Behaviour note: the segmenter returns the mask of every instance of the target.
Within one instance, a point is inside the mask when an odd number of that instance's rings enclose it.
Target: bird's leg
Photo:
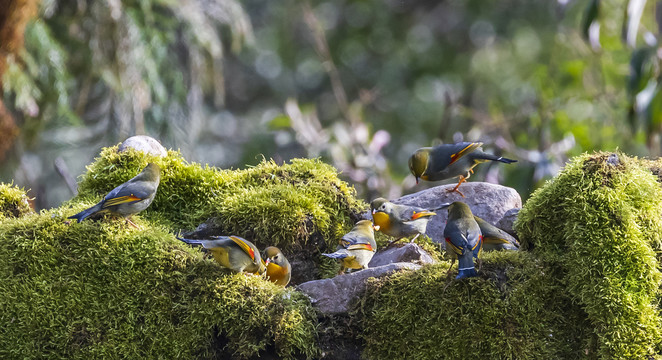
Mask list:
[[[461,193],[458,189],[461,184],[466,181],[466,179],[470,176],[465,177],[465,176],[460,175],[460,179],[458,183],[453,189],[449,190],[446,191],[449,192],[455,192],[459,193],[462,197],[465,197],[462,192]],[[467,175],[469,175],[468,173]]]
[[[482,259],[478,258],[477,261],[478,259],[478,270],[476,271],[480,271],[482,267]]]
[[[132,226],[137,229],[140,229],[140,227],[136,225],[136,224],[131,221],[129,217],[128,217],[124,219],[126,220],[126,222]]]
[[[453,266],[454,266],[455,260],[456,259],[452,259],[451,264],[447,271],[447,278],[448,280],[451,276],[451,273],[450,273]]]
[[[410,240],[410,243],[413,243],[416,238],[421,234],[419,232],[415,237]]]

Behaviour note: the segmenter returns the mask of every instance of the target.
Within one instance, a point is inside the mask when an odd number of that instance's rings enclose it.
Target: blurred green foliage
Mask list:
[[[5,99],[16,115],[24,133],[13,160],[2,166],[3,180],[18,176],[19,185],[40,189],[33,183],[55,178],[48,171],[23,178],[17,168],[28,166],[23,156],[30,151],[49,162],[51,154],[61,150],[71,167],[80,169],[90,158],[79,159],[65,152],[73,145],[93,153],[134,133],[146,133],[181,151],[189,158],[221,166],[242,166],[259,162],[260,154],[280,161],[302,156],[321,156],[355,184],[360,195],[368,199],[380,195],[392,198],[431,184],[415,186],[406,166],[407,157],[418,147],[461,140],[485,141],[487,150],[520,159],[517,167],[482,167],[474,179],[502,183],[515,187],[525,198],[573,156],[586,151],[619,149],[638,155],[659,155],[662,112],[659,87],[658,23],[655,3],[635,0],[573,1],[409,1],[265,1],[249,0],[239,3],[233,0],[168,2],[163,0],[74,3],[43,1],[41,17],[26,29],[26,49],[20,58],[11,60],[3,79]]]

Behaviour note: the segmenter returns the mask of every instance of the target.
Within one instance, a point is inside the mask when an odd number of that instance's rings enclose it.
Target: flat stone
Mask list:
[[[137,135],[128,138],[123,142],[119,145],[119,152],[126,151],[127,148],[132,148],[143,152],[149,154],[157,156],[163,157],[167,156],[167,150],[155,139],[149,136],[141,135]]]
[[[379,251],[374,255],[369,264],[370,268],[394,263],[405,262],[421,264],[430,264],[435,262],[433,258],[424,250],[418,245],[414,243],[406,243],[405,246],[388,248],[382,251]]]
[[[310,297],[311,303],[323,313],[329,315],[347,313],[354,301],[358,299],[365,290],[366,286],[365,283],[368,278],[377,278],[389,275],[396,271],[403,270],[418,270],[422,266],[412,263],[400,262],[366,269],[347,274],[335,276],[334,278],[309,281],[298,285],[297,289]]]

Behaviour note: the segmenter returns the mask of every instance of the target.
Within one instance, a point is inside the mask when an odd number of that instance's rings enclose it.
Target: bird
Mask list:
[[[322,255],[327,257],[340,259],[341,267],[338,274],[342,274],[348,269],[366,269],[376,250],[377,246],[374,237],[374,230],[380,227],[374,226],[370,220],[361,220],[355,224],[352,230],[343,236],[340,240],[340,244],[337,250],[333,253],[323,253]]]
[[[92,215],[107,213],[124,217],[128,223],[137,228],[137,227],[129,218],[130,216],[138,213],[144,210],[152,203],[158,188],[160,180],[160,167],[154,163],[149,163],[140,173],[131,179],[113,189],[97,204],[68,218],[75,219],[80,222]]]
[[[468,205],[462,202],[453,202],[448,205],[448,220],[444,232],[444,237],[447,244],[447,249],[453,259],[451,265],[451,269],[457,257],[459,263],[457,279],[477,276],[477,272],[474,266],[474,258],[479,259],[482,248],[482,235],[479,227]]]
[[[437,214],[433,211],[417,207],[397,204],[390,202],[384,198],[378,197],[371,202],[372,216],[375,225],[379,226],[380,231],[399,240],[404,237],[415,235],[409,242],[413,242],[419,235],[426,233],[427,224],[431,217]]]
[[[177,236],[177,239],[191,245],[200,245],[211,253],[215,261],[221,265],[235,272],[240,273],[244,272],[253,274],[264,275],[267,269],[258,249],[252,242],[238,236],[220,236],[209,239],[189,239]]]
[[[488,161],[497,161],[505,163],[512,163],[518,161],[485,153],[481,150],[482,142],[461,142],[453,144],[444,144],[433,147],[426,147],[420,148],[414,152],[409,159],[409,167],[411,172],[414,176],[418,185],[419,179],[430,181],[435,181],[454,178],[459,176],[459,182],[450,192],[458,192],[463,198],[464,196],[458,189],[460,185],[468,179],[473,172],[473,168],[479,164]]]
[[[267,279],[278,285],[285,286],[290,282],[292,269],[288,260],[278,248],[273,246],[269,246],[264,251],[263,258],[265,262]]]
[[[483,242],[483,250],[489,251],[496,250],[518,250],[520,245],[518,241],[512,236],[503,230],[496,227],[480,217],[474,215],[474,219],[477,223],[481,231]]]

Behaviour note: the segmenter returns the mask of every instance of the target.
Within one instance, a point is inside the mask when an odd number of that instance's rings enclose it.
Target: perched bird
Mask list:
[[[263,275],[267,270],[259,251],[253,243],[238,236],[221,236],[210,239],[188,239],[177,236],[177,239],[191,245],[201,245],[211,253],[216,262],[225,267],[239,273],[243,272]]]
[[[520,245],[515,238],[503,230],[498,228],[481,218],[474,215],[474,218],[478,225],[482,234],[483,246],[483,250],[489,251],[496,250],[518,250]]]
[[[340,259],[341,267],[339,274],[343,274],[348,269],[366,269],[375,252],[377,246],[374,237],[374,229],[379,227],[374,226],[370,220],[362,220],[357,222],[353,229],[342,237],[337,251],[330,254],[323,253],[322,255],[332,258]]]
[[[160,180],[160,168],[157,164],[149,163],[138,175],[113,189],[97,204],[68,218],[75,219],[80,222],[92,215],[106,213],[125,217],[128,223],[135,227],[138,227],[128,218],[132,215],[140,212],[146,209],[152,202],[155,196]]]
[[[427,224],[431,216],[437,215],[435,212],[414,206],[395,204],[381,197],[375,199],[371,202],[372,216],[375,225],[379,226],[380,231],[390,236],[400,239],[408,236],[415,235],[410,242],[412,242],[420,235],[426,233]]]
[[[468,179],[473,172],[473,168],[480,163],[488,161],[497,161],[505,163],[512,163],[518,161],[482,152],[480,146],[484,143],[478,142],[462,142],[454,144],[444,144],[433,147],[424,147],[417,150],[409,159],[409,166],[411,173],[415,176],[417,184],[419,178],[428,181],[435,181],[459,177],[460,179],[457,185],[450,192],[457,192],[464,197],[464,196],[457,188]]]
[[[448,205],[448,220],[444,232],[444,236],[447,243],[447,249],[453,258],[453,264],[456,257],[459,261],[457,279],[468,277],[477,276],[477,272],[474,266],[474,258],[479,258],[482,248],[482,235],[479,227],[468,205],[461,202],[454,202]]]
[[[264,250],[263,259],[265,259],[266,271],[266,275],[267,279],[277,284],[278,285],[285,286],[290,282],[291,276],[291,266],[288,260],[277,247],[270,246]]]

